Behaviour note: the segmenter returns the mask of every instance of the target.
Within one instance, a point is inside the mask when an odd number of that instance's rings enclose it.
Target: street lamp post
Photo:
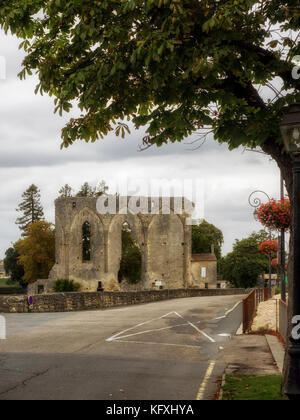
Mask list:
[[[253,215],[255,220],[258,221],[258,209],[261,205],[262,204],[262,200],[256,195],[259,194],[265,195],[269,202],[270,200],[270,196],[269,198],[268,194],[263,191],[259,190],[258,190],[251,193],[248,200],[251,207],[255,208]],[[269,280],[268,284],[269,288],[269,296],[271,299],[272,295],[272,275],[271,254],[269,257]],[[269,239],[271,242],[272,238],[272,234],[270,229],[269,231]]]
[[[280,125],[282,135],[286,149],[292,157],[293,165],[293,228],[294,238],[293,261],[293,277],[292,281],[293,291],[293,321],[295,316],[300,315],[300,230],[300,104],[294,104],[289,107],[287,112],[284,116]],[[300,336],[292,333],[290,339],[290,344],[288,348],[288,353],[290,357],[290,363],[287,383],[285,391],[290,400],[300,400]]]
[[[280,256],[279,261],[280,259],[281,273],[281,298],[285,303],[286,301],[286,285],[285,280],[286,276],[285,263],[285,230],[286,229],[282,228],[280,234],[280,246],[279,250]],[[281,180],[280,184],[281,196],[281,200],[285,199],[284,198],[284,182],[283,177],[281,172]]]

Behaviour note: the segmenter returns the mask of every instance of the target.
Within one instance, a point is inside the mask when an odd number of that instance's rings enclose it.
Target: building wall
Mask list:
[[[6,277],[6,274],[4,269],[4,265],[3,261],[0,261],[0,278],[2,278]]]
[[[197,286],[201,288],[205,288],[206,283],[207,284],[209,289],[210,288],[216,288],[217,286],[217,262],[215,261],[193,261],[192,259],[191,266],[191,275],[193,283],[193,285]],[[202,270],[204,267],[206,270],[206,277],[201,276],[203,275]]]
[[[50,274],[50,279],[69,279],[80,283],[83,291],[96,291],[100,280],[105,290],[114,291],[120,290],[118,279],[118,273],[120,265],[122,244],[121,239],[122,227],[125,221],[129,224],[133,235],[140,248],[142,256],[142,287],[146,290],[152,289],[155,281],[160,280],[164,288],[179,288],[186,287],[191,284],[190,273],[191,247],[191,227],[185,223],[190,214],[184,212],[180,215],[174,214],[171,200],[171,214],[162,214],[162,202],[159,201],[159,214],[151,214],[152,204],[151,199],[146,198],[149,211],[136,214],[124,214],[124,197],[119,197],[117,201],[117,214],[110,214],[100,215],[96,210],[97,198],[60,198],[55,202],[56,216],[56,262]],[[82,254],[82,226],[87,221],[91,227],[91,260],[83,263]]]

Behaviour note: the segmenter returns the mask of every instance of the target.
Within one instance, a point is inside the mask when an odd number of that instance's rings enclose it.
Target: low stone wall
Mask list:
[[[26,289],[11,287],[0,287],[0,295],[24,295],[27,291]]]
[[[148,303],[177,298],[215,296],[247,294],[250,290],[240,289],[175,289],[173,290],[146,291],[134,292],[101,292],[79,293],[63,293],[53,294],[35,295],[33,309],[30,311],[39,313],[46,312],[66,312],[106,308],[120,306]],[[18,313],[29,312],[27,300],[27,296],[0,296],[0,313]]]

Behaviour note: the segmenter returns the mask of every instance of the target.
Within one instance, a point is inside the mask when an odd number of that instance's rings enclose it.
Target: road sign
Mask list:
[[[28,299],[29,310],[30,309],[34,308],[33,307],[33,305],[34,301],[33,296],[29,296]]]

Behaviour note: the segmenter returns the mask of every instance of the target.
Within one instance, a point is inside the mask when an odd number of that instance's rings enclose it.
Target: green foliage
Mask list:
[[[122,256],[120,264],[120,269],[118,274],[119,282],[120,282],[124,279],[130,284],[136,284],[141,281],[141,267],[142,261],[141,256],[141,252],[138,246],[134,240],[130,231],[123,228],[122,233]]]
[[[10,279],[12,278],[0,278],[0,288],[13,288],[11,289],[22,287],[27,287],[24,285],[22,285],[17,282],[14,282]]]
[[[224,239],[222,231],[214,226],[214,225],[207,222],[208,221],[203,220],[201,224],[197,226],[192,226],[192,254],[201,253],[207,253],[211,252],[211,245],[214,245],[215,253],[218,260],[221,258],[221,250]]]
[[[275,295],[281,294],[281,287],[276,286],[274,290]]]
[[[62,131],[63,147],[67,147],[77,139],[93,142],[114,130],[123,137],[129,129],[124,121],[131,119],[136,127],[147,126],[148,142],[159,146],[167,142],[179,141],[196,131],[210,126],[216,140],[228,143],[230,150],[244,144],[250,147],[262,146],[266,152],[278,159],[288,159],[287,155],[282,156],[282,141],[278,128],[284,105],[299,98],[299,81],[292,77],[293,57],[300,55],[300,45],[295,39],[300,25],[299,11],[293,0],[272,0],[259,3],[255,0],[229,0],[225,1],[205,0],[48,0],[11,0],[0,3],[0,25],[24,40],[20,45],[26,52],[20,77],[37,73],[40,80],[35,92],[46,93],[55,98],[55,112],[68,112],[77,100],[82,114],[77,118],[72,118]],[[283,96],[277,95],[271,102],[260,95],[259,87],[270,85],[276,76],[281,80]]]
[[[18,264],[18,259],[20,255],[17,250],[13,247],[10,248],[5,251],[4,266],[5,271],[10,277],[10,282],[13,284],[18,284],[18,283],[24,287],[28,284],[22,280],[22,279],[24,275],[24,268],[23,266]]]
[[[59,280],[59,279],[55,281],[54,288],[53,287],[54,292],[58,293],[69,292],[78,292],[80,289],[80,284],[78,283],[76,283],[72,280]]]
[[[248,238],[240,240],[236,240],[232,252],[220,261],[220,270],[223,276],[233,287],[242,288],[250,288],[256,286],[259,276],[264,272],[268,272],[269,263],[269,259],[260,253],[259,248],[260,243],[269,237],[267,233],[261,230],[259,233],[254,233]]]
[[[69,184],[65,184],[59,191],[59,197],[64,198],[72,197],[73,195],[73,191],[72,187]]]
[[[98,197],[104,194],[108,191],[108,188],[105,182],[103,181],[101,181],[96,187],[92,187],[88,182],[86,182],[82,185],[80,190],[79,191],[76,195],[76,197]]]
[[[31,283],[39,279],[47,279],[52,268],[55,262],[55,233],[51,224],[44,221],[37,221],[37,222],[30,224],[27,229],[25,238],[20,240],[15,244],[15,248],[19,254],[18,260],[18,264],[24,267],[24,273],[23,280],[27,283]]]
[[[106,181],[101,180],[95,187],[91,186],[88,182],[86,182],[82,185],[80,189],[76,195],[76,197],[98,197],[104,194],[108,191],[108,187],[105,182]],[[66,198],[70,197],[74,197],[74,191],[72,187],[68,184],[65,184],[59,191],[59,197]]]
[[[18,205],[17,211],[24,214],[16,220],[16,224],[19,225],[20,229],[24,235],[29,225],[44,218],[44,214],[42,206],[40,201],[41,195],[40,197],[40,192],[37,186],[32,185],[22,194],[23,201]]]

